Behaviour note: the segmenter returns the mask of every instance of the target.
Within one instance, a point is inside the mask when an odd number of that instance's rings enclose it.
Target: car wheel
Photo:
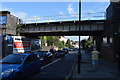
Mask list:
[[[14,80],[23,80],[22,72],[17,72],[16,79]]]
[[[45,63],[41,62],[41,66],[44,66],[44,64]]]
[[[39,73],[41,70],[41,68],[37,70],[36,73]]]
[[[51,57],[50,62],[54,61],[53,60],[53,57]]]

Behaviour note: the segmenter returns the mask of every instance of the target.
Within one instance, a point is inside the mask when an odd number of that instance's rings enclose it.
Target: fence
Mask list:
[[[32,23],[41,23],[52,22],[56,22],[69,21],[78,21],[79,19],[79,14],[78,13],[76,14],[68,14],[60,15],[46,16],[40,16],[42,17],[37,16],[25,18],[22,18],[22,20],[23,24]],[[80,15],[81,19],[82,20],[105,20],[106,18],[106,13],[104,12],[90,12],[86,13],[81,13],[81,17]]]

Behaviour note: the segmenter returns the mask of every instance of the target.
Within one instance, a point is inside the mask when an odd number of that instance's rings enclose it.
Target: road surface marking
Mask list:
[[[60,58],[56,60],[40,68],[43,69],[52,64],[60,60],[62,58]]]
[[[56,60],[40,68],[43,69],[52,64],[62,59],[63,58],[60,58]],[[64,55],[67,56],[69,54]]]
[[[69,74],[65,77],[65,80],[69,80],[73,72],[75,65],[75,63],[77,59],[76,60],[77,55],[75,53],[75,59],[71,69]]]

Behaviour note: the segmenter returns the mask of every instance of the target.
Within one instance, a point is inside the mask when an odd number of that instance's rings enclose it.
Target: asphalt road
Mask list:
[[[64,58],[60,58],[54,61],[53,62],[46,65],[42,67],[40,72],[30,76],[30,77],[25,80],[60,80],[58,79],[63,80],[67,79],[66,78],[70,73],[72,68],[75,61],[76,55],[76,53],[72,53],[74,52],[67,54]]]

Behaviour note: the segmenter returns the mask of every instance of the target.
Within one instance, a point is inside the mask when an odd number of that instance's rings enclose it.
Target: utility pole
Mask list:
[[[81,27],[80,23],[81,19],[81,0],[79,0],[79,46],[78,59],[78,74],[80,74],[81,70],[80,71],[81,65],[80,63],[81,59],[81,55],[80,42],[80,35]]]

